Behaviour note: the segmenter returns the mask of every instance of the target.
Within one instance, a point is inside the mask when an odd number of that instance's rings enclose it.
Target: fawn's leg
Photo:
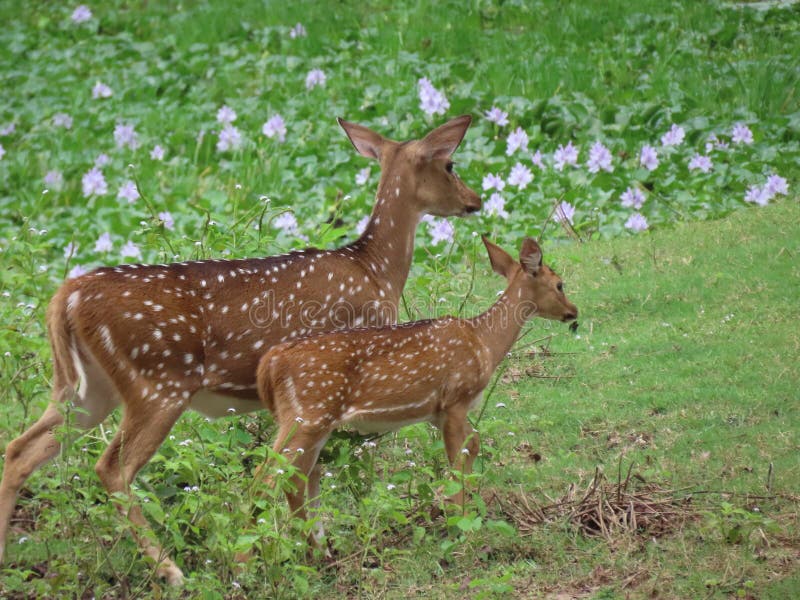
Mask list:
[[[325,535],[324,527],[319,517],[320,497],[320,481],[322,470],[322,466],[317,462],[311,471],[308,477],[308,501],[310,518],[317,519],[315,523],[315,530],[311,533],[318,545],[321,542]],[[316,454],[319,455],[319,449]]]
[[[467,411],[460,406],[446,413],[442,426],[442,430],[446,451],[451,467],[458,470],[467,475],[471,472],[474,461],[478,454],[480,447],[480,440],[478,432],[473,429],[467,419]],[[464,489],[449,497],[449,501],[455,504],[463,505],[464,499]]]
[[[281,426],[273,451],[286,455],[297,470],[290,481],[294,489],[286,491],[287,500],[293,515],[307,521],[306,504],[312,508],[312,517],[318,504],[320,471],[317,462],[320,452],[330,432],[317,430],[292,421],[289,425]],[[319,546],[317,537],[313,531],[309,536],[309,544],[315,547]]]

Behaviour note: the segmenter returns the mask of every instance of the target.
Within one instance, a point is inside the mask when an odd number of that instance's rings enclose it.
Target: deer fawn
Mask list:
[[[124,405],[124,414],[117,433],[95,468],[109,494],[128,493],[133,478],[154,454],[180,415],[190,407],[212,417],[260,409],[254,378],[259,356],[273,345],[313,333],[353,326],[396,323],[398,302],[410,269],[415,231],[423,215],[456,216],[480,210],[480,198],[453,173],[451,156],[464,137],[472,118],[462,115],[435,129],[422,140],[399,143],[387,139],[365,127],[338,120],[360,155],[380,161],[381,175],[375,206],[366,230],[356,242],[334,251],[311,249],[268,258],[196,261],[165,265],[127,265],[99,269],[63,284],[49,304],[47,320],[54,367],[52,402],[36,424],[8,444],[0,493],[0,561],[18,491],[32,472],[61,451],[55,430],[65,422],[65,409],[73,407],[74,424],[82,431],[101,423],[118,404]],[[126,511],[141,549],[157,563],[157,574],[172,584],[182,583],[182,572],[147,533],[148,523],[135,502]]]
[[[542,262],[541,250],[533,238],[524,240],[518,261],[483,237],[493,270],[507,279],[508,285],[503,295],[488,311],[472,319],[442,318],[381,327],[332,332],[272,347],[259,361],[257,376],[258,391],[263,403],[274,415],[279,427],[274,451],[286,453],[298,471],[291,481],[295,491],[286,491],[292,512],[305,520],[305,489],[307,480],[313,506],[319,483],[318,455],[332,431],[348,424],[363,433],[391,431],[412,423],[429,421],[442,431],[449,463],[468,474],[479,449],[479,434],[468,425],[467,413],[478,404],[490,378],[515,341],[525,321],[535,316],[567,322],[577,318],[577,308],[566,298],[560,277]],[[463,491],[450,500],[461,503]],[[316,546],[314,534],[308,540]]]

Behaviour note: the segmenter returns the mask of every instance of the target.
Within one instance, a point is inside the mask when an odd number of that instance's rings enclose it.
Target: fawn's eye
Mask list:
[[[563,292],[563,282],[558,281],[557,286],[556,286],[558,291],[561,292]]]
[[[446,170],[448,173],[452,173],[453,171],[454,166],[454,162],[451,161],[446,164]]]

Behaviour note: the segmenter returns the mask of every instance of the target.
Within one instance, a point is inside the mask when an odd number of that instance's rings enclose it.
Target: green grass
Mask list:
[[[592,597],[791,597],[800,595],[797,497],[800,492],[797,317],[800,144],[800,4],[761,12],[724,2],[598,1],[343,2],[239,3],[113,1],[91,6],[95,18],[83,25],[70,24],[71,6],[0,1],[0,128],[13,122],[16,130],[0,137],[0,332],[0,448],[38,418],[49,397],[50,369],[43,308],[71,267],[121,263],[120,247],[128,240],[140,245],[143,261],[270,255],[306,242],[273,226],[273,217],[290,207],[311,244],[329,247],[345,242],[372,205],[377,167],[362,187],[353,178],[368,162],[356,156],[333,118],[340,115],[400,140],[422,134],[448,117],[467,112],[476,118],[455,158],[462,178],[476,190],[487,173],[506,175],[518,160],[534,170],[534,181],[524,190],[505,187],[507,219],[485,214],[454,222],[456,243],[432,245],[422,225],[402,316],[419,318],[485,309],[504,284],[490,273],[477,233],[485,231],[510,250],[525,235],[538,235],[556,197],[575,206],[574,233],[551,224],[544,238],[545,257],[563,275],[582,316],[576,337],[561,324],[535,323],[510,360],[478,426],[485,442],[472,489],[480,492],[463,514],[433,518],[439,489],[451,484],[439,437],[421,425],[384,438],[377,447],[337,440],[329,445],[323,502],[335,563],[304,559],[299,525],[289,523],[281,490],[268,490],[255,509],[247,503],[254,466],[262,461],[275,433],[267,415],[209,421],[187,414],[139,479],[137,492],[156,531],[189,576],[185,597],[539,597],[558,593]],[[31,478],[21,499],[6,563],[0,569],[0,594],[9,597],[118,597],[181,596],[161,590],[92,471],[119,419],[116,415]],[[698,517],[664,537],[624,536],[606,543],[559,518],[523,537],[492,497],[522,492],[538,503],[587,486],[598,467],[613,481],[620,465],[680,495],[693,492]],[[737,121],[752,127],[755,143],[712,149],[713,172],[688,171],[686,162],[715,135],[727,141]],[[765,208],[745,208],[744,192],[775,172],[788,179],[790,195]],[[235,108],[245,143],[234,152],[218,152],[216,112],[223,103]],[[629,185],[643,190],[650,232],[632,236],[623,225],[632,211],[620,205],[620,195]],[[426,76],[452,103],[447,115],[427,116],[419,109],[417,80]],[[80,181],[103,152],[109,193],[84,198]],[[589,146],[599,139],[612,150],[614,173],[589,174],[585,166]],[[559,172],[549,166],[553,150],[570,140],[581,148],[580,167]],[[140,148],[116,148],[112,131],[119,121],[136,125]],[[262,136],[261,125],[276,111],[287,120],[284,144]],[[529,152],[506,156],[506,137],[519,125],[530,135]],[[657,145],[661,165],[652,173],[639,167],[638,152],[644,143]],[[658,139],[675,122],[687,129],[684,145],[664,149]],[[145,198],[130,204],[116,197],[120,185],[135,177]],[[306,91],[303,80],[312,67],[327,72],[326,87]],[[494,105],[508,112],[510,125],[498,128],[481,115]],[[260,558],[239,572],[231,556],[250,547]],[[113,97],[94,101],[90,90],[97,80],[112,86]],[[63,111],[73,118],[70,130],[52,125],[52,117]],[[113,250],[95,251],[95,242],[104,233],[112,234]],[[547,170],[531,167],[531,150],[546,154]],[[154,216],[165,209],[176,218],[171,232]],[[309,36],[291,40],[287,31],[301,21]],[[64,183],[45,186],[43,176],[56,169]],[[163,162],[149,158],[155,143],[167,149]],[[523,347],[539,338],[550,354]]]
[[[798,317],[798,220],[800,210],[795,202],[761,211],[746,211],[718,223],[689,225],[642,239],[603,242],[553,252],[570,286],[570,295],[583,311],[579,340],[558,333],[554,357],[544,359],[549,371],[570,376],[562,380],[523,379],[518,385],[500,390],[499,398],[513,390],[520,398],[506,400],[516,432],[544,457],[535,467],[525,460],[525,452],[511,458],[496,486],[521,485],[535,494],[559,495],[568,483],[587,483],[598,465],[614,480],[619,466],[634,463],[642,475],[672,488],[765,495],[769,468],[773,465],[772,491],[797,495],[800,488],[798,377],[798,332],[790,324]],[[536,579],[558,587],[560,581],[587,576],[599,564],[613,572],[618,580],[642,568],[649,574],[637,584],[636,596],[665,591],[670,598],[734,593],[746,580],[756,581],[755,597],[782,597],[777,589],[800,589],[795,573],[792,585],[770,574],[782,560],[797,556],[797,502],[758,502],[766,516],[780,514],[783,537],[762,554],[746,544],[730,547],[700,524],[656,544],[644,543],[621,560],[605,545],[591,545],[592,560],[573,561],[570,536],[543,532],[537,542],[556,545]],[[696,498],[705,507],[723,501],[725,494]],[[720,582],[706,589],[705,581]],[[492,467],[492,479],[501,475]],[[606,586],[621,593],[619,585]]]
[[[426,427],[409,428],[383,440],[372,454],[336,442],[329,466],[339,487],[324,486],[323,506],[340,567],[332,570],[312,561],[307,583],[315,594],[398,597],[411,591],[429,597],[450,597],[471,579],[480,579],[472,591],[534,597],[552,593],[589,593],[594,596],[726,597],[741,590],[760,598],[781,598],[800,589],[791,565],[800,554],[797,523],[800,487],[797,331],[790,325],[797,317],[800,208],[794,200],[764,209],[742,211],[722,221],[693,224],[632,239],[545,248],[545,259],[557,265],[582,313],[576,337],[562,325],[536,322],[527,340],[553,335],[548,356],[517,353],[498,388],[490,398],[481,424],[484,453],[477,465],[482,498],[519,490],[538,503],[563,494],[571,483],[585,489],[598,466],[614,481],[619,464],[681,496],[706,491],[693,497],[699,518],[658,540],[624,535],[611,543],[586,537],[561,518],[523,538],[492,525],[503,517],[495,503],[482,510],[484,526],[459,536],[440,519],[424,525],[424,489],[437,483],[444,453]],[[134,543],[119,532],[109,507],[95,504],[104,496],[90,473],[91,458],[102,446],[95,434],[76,445],[67,462],[33,477],[29,487],[36,497],[23,500],[24,514],[43,512],[28,542],[10,546],[11,560],[20,565],[38,565],[54,575],[78,561],[82,581],[102,586],[111,564],[135,590],[144,565],[135,559]],[[252,475],[238,463],[236,443],[251,449],[270,439],[270,428],[257,430],[255,418],[209,424],[195,416],[185,416],[175,430],[176,441],[193,437],[205,450],[185,451],[173,441],[144,473],[142,489],[155,489],[169,515],[161,517],[168,532],[174,532],[168,511],[182,514],[187,502],[174,480],[199,483],[204,493],[190,506],[203,521],[244,491]],[[179,555],[190,573],[192,593],[238,595],[228,588],[234,575],[217,559],[237,537],[236,529],[186,531]],[[488,304],[500,282],[488,275],[483,256],[473,306]],[[253,564],[237,578],[251,594],[265,593],[263,568]],[[739,543],[727,543],[724,538],[736,524],[756,523]],[[111,545],[108,564],[91,560],[97,539]],[[401,490],[412,473],[412,498],[402,498],[385,486],[394,481]],[[285,518],[282,498],[276,494],[275,519]],[[410,448],[418,467],[408,468],[404,448]],[[224,446],[213,450],[206,444],[216,436]],[[531,373],[562,377],[549,380],[525,375]],[[766,487],[770,463],[774,469],[769,492]],[[725,513],[724,501],[740,512]],[[772,498],[747,500],[747,494]],[[108,593],[121,593],[117,582]]]

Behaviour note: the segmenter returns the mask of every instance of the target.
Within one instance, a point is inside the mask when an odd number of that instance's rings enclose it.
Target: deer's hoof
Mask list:
[[[174,587],[179,587],[183,585],[184,581],[184,576],[180,568],[170,561],[169,562],[165,562],[160,565],[157,571],[157,575],[164,580],[165,580],[168,585]]]

